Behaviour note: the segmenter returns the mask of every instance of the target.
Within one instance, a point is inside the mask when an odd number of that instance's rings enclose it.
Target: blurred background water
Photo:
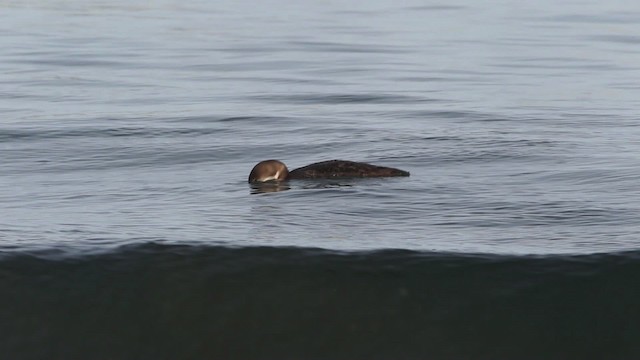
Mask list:
[[[0,180],[0,249],[6,257],[5,278],[24,282],[25,293],[17,291],[6,309],[33,297],[39,280],[62,263],[29,277],[23,271],[30,258],[67,256],[90,263],[90,254],[145,254],[156,259],[190,245],[217,259],[224,247],[283,247],[320,248],[331,251],[372,251],[402,249],[432,254],[543,255],[581,255],[598,263],[602,258],[588,254],[631,252],[633,259],[639,243],[640,128],[637,114],[640,98],[640,5],[629,2],[578,1],[519,3],[507,1],[343,1],[298,2],[282,0],[252,1],[0,1],[0,150],[2,157]],[[246,182],[249,171],[259,160],[278,158],[293,168],[328,159],[346,159],[396,167],[412,172],[410,178],[305,182],[291,182],[286,191],[256,194]],[[630,354],[624,346],[607,344],[600,348]],[[15,315],[6,324],[21,325],[25,316]],[[630,303],[637,288],[626,286]],[[509,352],[487,354],[487,358],[500,358]],[[60,285],[69,279],[55,271]],[[372,355],[355,352],[346,358]],[[131,284],[145,283],[132,277]]]
[[[636,248],[638,228],[639,129],[636,114],[640,73],[640,8],[594,2],[525,5],[502,2],[441,4],[437,2],[341,2],[303,3],[280,1],[251,2],[169,1],[151,3],[107,1],[4,2],[1,40],[3,185],[0,194],[5,209],[2,222],[3,247],[43,247],[94,248],[153,240],[172,243],[199,242],[238,245],[289,245],[344,249],[396,248],[507,253],[560,253],[616,251]],[[412,173],[411,179],[348,182],[337,186],[294,185],[290,191],[251,197],[245,178],[255,162],[276,157],[293,167],[335,158],[365,161],[406,169]]]

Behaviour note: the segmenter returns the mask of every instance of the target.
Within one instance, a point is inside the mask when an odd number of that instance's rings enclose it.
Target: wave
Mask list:
[[[0,141],[6,142],[11,141],[41,140],[75,138],[101,138],[124,137],[145,138],[185,136],[185,137],[202,136],[225,133],[227,129],[211,128],[170,128],[129,127],[107,128],[90,128],[63,129],[58,130],[46,129],[0,130]]]
[[[503,255],[436,253],[395,250],[364,252],[338,252],[318,249],[257,247],[241,248],[149,244],[123,247],[110,253],[70,256],[55,252],[5,253],[0,262],[0,350],[9,358],[173,359],[178,358],[386,359],[445,358],[501,359],[576,358],[632,358],[640,355],[637,296],[640,291],[640,252],[570,256],[509,256]]]

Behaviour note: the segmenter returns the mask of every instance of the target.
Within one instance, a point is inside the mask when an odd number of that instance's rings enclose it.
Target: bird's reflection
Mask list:
[[[267,181],[269,182],[251,183],[250,186],[251,190],[250,194],[259,194],[284,191],[292,189],[288,181]],[[317,182],[303,184],[298,188],[305,189],[324,189],[333,188],[351,187],[355,186],[351,183],[347,182],[325,181]]]
[[[251,194],[259,194],[275,192],[283,191],[291,189],[287,182],[271,181],[266,182],[254,183],[250,183],[251,190]]]

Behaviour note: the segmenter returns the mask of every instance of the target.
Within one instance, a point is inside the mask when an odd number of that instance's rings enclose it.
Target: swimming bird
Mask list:
[[[255,165],[250,174],[248,180],[249,183],[272,181],[282,181],[294,179],[317,179],[350,178],[386,177],[405,176],[410,176],[409,172],[394,168],[378,166],[365,163],[342,160],[332,160],[315,163],[289,171],[284,163],[278,160],[264,160]]]

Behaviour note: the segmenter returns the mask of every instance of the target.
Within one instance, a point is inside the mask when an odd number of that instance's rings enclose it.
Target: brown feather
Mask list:
[[[287,179],[308,179],[331,178],[385,177],[406,176],[410,176],[409,172],[394,168],[378,166],[365,163],[341,160],[330,160],[316,163],[290,171]]]

